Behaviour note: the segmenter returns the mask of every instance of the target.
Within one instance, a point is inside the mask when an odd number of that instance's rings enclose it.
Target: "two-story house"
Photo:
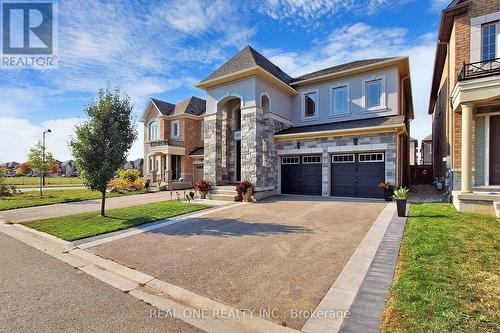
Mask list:
[[[166,187],[172,189],[192,188],[195,181],[203,178],[203,117],[205,113],[206,103],[204,99],[193,96],[177,104],[170,103],[151,98],[148,103],[141,117],[140,121],[144,123],[144,164],[143,175],[152,180],[152,187]]]
[[[458,211],[478,211],[500,215],[500,121],[500,0],[455,0],[442,12],[429,108],[429,113],[433,115],[433,161],[435,176],[446,177],[448,190]]]
[[[376,187],[381,181],[403,186],[407,181],[409,154],[409,120],[413,118],[413,110],[408,57],[402,57],[357,61],[325,69],[293,78],[251,47],[247,46],[196,86],[207,92],[206,114],[204,120],[204,177],[217,186],[234,183],[244,179],[250,180],[255,185],[256,199],[280,193],[349,197],[383,197],[383,192]]]

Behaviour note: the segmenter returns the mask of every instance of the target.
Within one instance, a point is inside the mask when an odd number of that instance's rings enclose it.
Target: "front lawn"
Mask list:
[[[402,248],[395,280],[391,289],[389,300],[384,313],[382,332],[428,333],[437,332],[466,332],[475,333],[500,331],[500,253],[499,249],[500,233],[500,222],[495,218],[477,214],[458,213],[451,204],[411,204],[410,215],[403,239]]]
[[[82,180],[78,177],[45,177],[45,187],[54,187],[77,186],[83,186]],[[22,176],[20,177],[5,177],[5,183],[8,185],[14,185],[19,188],[28,187],[38,187],[40,184],[40,177],[28,177]]]
[[[55,236],[70,241],[76,240],[118,230],[126,229],[138,225],[164,219],[211,207],[206,205],[173,201],[167,201],[136,206],[115,209],[107,211],[105,217],[101,217],[98,212],[86,213],[54,218],[24,222],[22,224],[26,226]]]
[[[101,198],[101,193],[97,191],[91,191],[87,189],[70,189],[66,190],[44,190],[41,198],[38,191],[34,191],[24,192],[1,198],[0,201],[0,211],[13,209],[46,205],[69,202],[74,202]],[[107,198],[128,195],[146,193],[142,191],[138,191],[136,192],[127,192],[123,194],[112,192],[107,192]]]

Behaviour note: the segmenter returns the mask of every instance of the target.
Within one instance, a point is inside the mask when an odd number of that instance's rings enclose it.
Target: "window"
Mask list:
[[[316,155],[312,156],[303,156],[302,159],[303,164],[321,164],[321,155]]]
[[[158,122],[155,120],[149,124],[148,135],[149,141],[159,140],[159,129]]]
[[[171,137],[174,138],[179,138],[180,136],[180,121],[178,120],[176,120],[171,122]]]
[[[375,80],[367,82],[366,85],[366,109],[379,107],[381,106],[382,84],[382,80],[378,79],[380,80]]]
[[[318,92],[316,91],[312,91],[314,92],[309,92],[304,94],[303,101],[303,119],[313,119],[318,118]]]
[[[349,92],[349,88],[347,84],[342,86],[334,87],[331,90],[331,108],[330,115],[341,115],[350,113],[349,106],[349,98],[350,100]]]
[[[297,156],[291,156],[287,157],[282,157],[282,163],[283,165],[292,164],[299,164],[299,157]]]
[[[354,161],[354,154],[343,154],[341,155],[333,155],[332,158],[332,163],[353,163]]]
[[[496,40],[497,36],[496,31],[496,23],[485,25],[482,28],[482,61],[486,62],[492,60],[496,58]]]
[[[359,162],[365,163],[370,162],[383,162],[384,160],[384,154],[382,153],[368,153],[366,154],[359,154]]]

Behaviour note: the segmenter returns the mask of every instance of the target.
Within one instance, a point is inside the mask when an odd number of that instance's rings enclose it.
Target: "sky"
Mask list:
[[[75,125],[85,119],[84,108],[108,82],[129,95],[134,105],[134,117],[137,122],[150,96],[176,104],[192,95],[204,98],[206,94],[193,86],[248,44],[252,46],[292,76],[356,60],[382,57],[409,56],[410,60],[415,119],[411,123],[411,135],[419,140],[431,133],[431,118],[427,113],[438,29],[441,10],[446,7],[448,0],[263,0],[259,1],[203,0],[141,1],[60,0],[58,4],[58,67],[51,69],[0,69],[0,162],[13,161],[24,162],[30,148],[40,139],[43,129],[49,128],[53,131],[47,137],[47,148],[59,161],[72,158],[67,142],[73,134]],[[142,128],[138,122],[139,136],[129,154],[129,160],[142,157]]]

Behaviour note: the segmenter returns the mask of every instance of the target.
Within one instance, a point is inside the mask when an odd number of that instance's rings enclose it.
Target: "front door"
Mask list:
[[[500,116],[490,116],[490,141],[489,145],[490,149],[490,157],[489,155],[490,163],[490,177],[489,181],[490,185],[500,185]]]

